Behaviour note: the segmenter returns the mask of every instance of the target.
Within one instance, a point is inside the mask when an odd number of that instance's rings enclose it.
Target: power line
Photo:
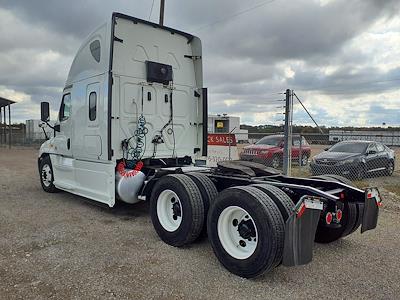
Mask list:
[[[152,3],[150,13],[148,18],[149,22],[152,14],[152,13],[155,1],[156,0],[153,0]]]
[[[204,25],[192,30],[193,31],[199,31],[219,23],[224,22],[230,19],[246,13],[255,9],[271,3],[276,1],[278,0],[267,0],[269,1],[265,1],[241,11],[239,11],[233,14],[220,19],[208,24]]]
[[[320,127],[312,116],[310,112],[307,109],[302,102],[294,92],[293,94],[296,98],[298,101],[302,106],[312,120],[317,127],[321,133],[322,134],[324,133]]]

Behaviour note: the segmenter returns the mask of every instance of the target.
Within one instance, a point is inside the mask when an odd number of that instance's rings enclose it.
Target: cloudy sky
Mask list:
[[[281,105],[282,93],[287,88],[293,89],[321,125],[362,126],[380,125],[384,122],[390,126],[400,126],[400,0],[394,0],[229,0],[214,0],[190,1],[166,0],[165,25],[195,34],[203,40],[204,83],[209,89],[210,113],[225,113],[241,116],[243,124],[280,124],[283,117]],[[91,0],[69,1],[47,0],[24,1],[0,0],[0,95],[18,101],[13,107],[14,122],[39,117],[39,103],[44,100],[49,101],[54,110],[58,109],[62,90],[72,60],[83,39],[95,28],[109,18],[114,10],[158,22],[159,0],[155,0],[154,7],[151,15],[152,0]],[[312,124],[299,105],[295,104],[294,124]]]

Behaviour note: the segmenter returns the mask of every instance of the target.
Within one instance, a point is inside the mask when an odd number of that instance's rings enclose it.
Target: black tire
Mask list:
[[[45,157],[40,158],[39,165],[39,174],[41,185],[44,191],[48,192],[49,193],[55,193],[60,191],[54,186],[54,175],[51,160],[49,156],[43,156]],[[45,180],[49,178],[51,175],[50,182],[49,182]]]
[[[282,163],[282,157],[278,155],[274,155],[271,162],[271,167],[275,169],[279,169]]]
[[[283,218],[284,223],[288,219],[292,212],[295,205],[291,198],[284,192],[280,189],[279,188],[272,185],[266,184],[257,184],[253,185],[250,185],[257,188],[262,191],[270,197],[274,202],[277,206]]]
[[[356,205],[357,213],[357,218],[355,224],[351,230],[348,234],[349,235],[355,232],[360,226],[362,222],[363,212],[364,208],[364,204],[362,204],[358,203],[354,205]]]
[[[178,247],[183,246],[192,242],[197,239],[200,234],[204,224],[204,205],[201,194],[199,189],[193,180],[184,174],[172,174],[164,176],[158,180],[153,188],[150,200],[150,212],[153,225],[160,238],[167,244]],[[167,190],[175,193],[178,197],[180,204],[181,216],[181,221],[178,227],[172,231],[167,230],[160,222],[157,212],[157,206],[160,194]]]
[[[365,178],[367,173],[366,172],[366,167],[362,164],[360,164],[355,170],[355,174],[349,176],[351,176],[356,180],[361,180]]]
[[[316,232],[315,238],[315,242],[320,243],[330,243],[339,239],[351,233],[351,230],[355,227],[357,220],[357,206],[353,203],[345,202],[344,205],[341,222],[341,226],[336,228],[327,226],[323,218],[320,219]]]
[[[349,179],[339,175],[330,174],[326,174],[325,177],[327,177],[331,178],[335,181],[346,184],[347,185],[354,187],[354,185],[350,179],[349,181]]]
[[[284,240],[284,224],[282,216],[278,208],[272,199],[257,188],[250,186],[241,186],[226,189],[222,191],[211,205],[208,215],[207,224],[209,238],[215,254],[220,262],[231,272],[242,277],[248,278],[252,278],[262,274],[278,265],[282,259]],[[258,240],[253,252],[249,257],[242,259],[236,258],[227,252],[221,242],[218,232],[218,225],[221,214],[227,209],[236,207],[245,210],[253,221],[255,225],[258,235]],[[239,231],[240,222],[238,228]]]
[[[351,234],[357,230],[361,224],[362,220],[364,206],[363,204],[355,203],[350,203],[351,206],[355,206],[355,211],[356,217],[350,222],[342,235],[342,237],[346,236]],[[342,176],[338,175],[331,174],[327,174],[326,177],[329,177],[337,181],[348,185],[354,187],[354,185],[351,180]],[[352,223],[354,223],[353,227],[351,228],[350,229]],[[354,214],[354,208],[351,208],[353,212]]]
[[[201,235],[204,236],[206,235],[207,231],[206,225],[207,221],[207,214],[211,203],[214,201],[218,194],[218,191],[216,187],[212,181],[209,177],[203,174],[199,173],[187,173],[184,175],[186,175],[192,179],[195,183],[199,189],[201,194],[204,207],[204,224],[203,229]]]

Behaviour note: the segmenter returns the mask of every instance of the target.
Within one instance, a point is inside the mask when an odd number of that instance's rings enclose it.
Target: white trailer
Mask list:
[[[132,203],[149,199],[151,218],[155,229],[161,239],[172,246],[183,246],[192,242],[206,230],[216,256],[229,271],[244,277],[254,277],[279,265],[299,265],[311,262],[313,241],[329,242],[340,238],[357,229],[362,222],[362,231],[375,228],[378,215],[379,194],[376,189],[360,190],[352,186],[342,178],[334,177],[311,179],[288,177],[258,164],[238,161],[220,162],[216,168],[195,167],[195,157],[207,155],[207,90],[203,88],[202,73],[202,52],[200,39],[190,34],[118,13],[113,13],[111,20],[97,29],[85,41],[74,59],[63,91],[58,120],[53,128],[56,135],[41,145],[38,162],[41,185],[46,192],[68,191],[113,207],[117,200]],[[41,102],[41,121],[49,122],[49,103]]]

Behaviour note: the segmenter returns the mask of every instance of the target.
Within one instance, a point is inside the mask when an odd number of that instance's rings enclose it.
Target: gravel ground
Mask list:
[[[206,239],[182,249],[173,248],[161,242],[152,227],[147,202],[132,206],[121,205],[113,209],[104,208],[77,196],[66,193],[48,194],[42,191],[37,174],[36,151],[23,149],[13,150],[0,149],[0,299],[7,299],[158,299],[194,298],[227,299],[323,298],[356,299],[398,299],[400,292],[400,238],[400,200],[395,194],[383,193],[388,198],[380,216],[378,228],[362,235],[356,233],[340,241],[327,245],[315,245],[314,260],[309,265],[293,268],[279,267],[272,272],[254,280],[245,280],[226,271],[216,259]]]

